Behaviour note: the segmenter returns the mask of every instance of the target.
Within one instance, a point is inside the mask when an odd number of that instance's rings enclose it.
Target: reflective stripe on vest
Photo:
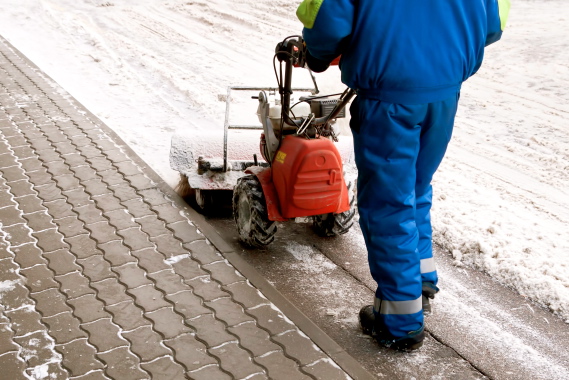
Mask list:
[[[436,271],[436,267],[435,263],[434,258],[430,258],[426,259],[421,259],[420,262],[420,270],[421,274],[430,273]]]

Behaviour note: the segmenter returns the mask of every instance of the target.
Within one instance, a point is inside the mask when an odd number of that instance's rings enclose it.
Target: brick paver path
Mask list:
[[[185,215],[127,155],[106,131],[99,121],[89,117],[82,107],[0,38],[0,379],[184,379],[346,379],[347,375],[221,256]]]

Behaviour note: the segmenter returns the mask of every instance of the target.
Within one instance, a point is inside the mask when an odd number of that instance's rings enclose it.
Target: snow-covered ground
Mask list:
[[[485,271],[498,280],[550,309],[569,321],[569,117],[569,3],[559,0],[544,2],[517,0],[514,4],[503,40],[488,48],[486,61],[479,73],[464,85],[453,139],[446,158],[435,179],[435,200],[433,215],[435,241],[454,254],[456,265],[470,265]],[[182,131],[192,139],[220,145],[227,85],[275,86],[272,60],[274,47],[283,37],[301,32],[301,25],[294,16],[298,1],[272,0],[140,0],[136,2],[121,0],[1,0],[0,5],[0,33],[121,136],[141,157],[172,186],[177,182],[177,174],[169,168],[170,139],[176,130]],[[324,92],[343,90],[337,70],[318,77]],[[251,102],[251,116],[257,107]]]

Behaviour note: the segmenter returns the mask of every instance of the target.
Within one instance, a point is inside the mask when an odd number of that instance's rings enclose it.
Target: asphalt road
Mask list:
[[[435,246],[435,256],[441,280],[439,285],[442,289],[433,303],[434,313],[425,320],[428,335],[424,345],[417,353],[405,354],[382,348],[360,331],[357,314],[361,307],[372,302],[375,284],[369,273],[361,232],[356,224],[348,234],[335,238],[324,239],[317,236],[308,224],[281,223],[274,242],[264,250],[246,250],[239,244],[235,227],[229,211],[206,218],[223,238],[283,294],[377,378],[402,379],[569,379],[569,324],[511,290],[502,286],[483,273],[454,265],[451,255]]]

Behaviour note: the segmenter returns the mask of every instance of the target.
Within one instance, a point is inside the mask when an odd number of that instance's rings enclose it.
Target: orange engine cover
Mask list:
[[[338,213],[346,211],[350,208],[347,191],[343,176],[343,167],[340,155],[333,142],[326,138],[311,139],[295,136],[286,136],[283,140],[280,148],[276,154],[272,167],[272,179],[278,195],[281,213],[284,218],[302,217],[330,213]]]

